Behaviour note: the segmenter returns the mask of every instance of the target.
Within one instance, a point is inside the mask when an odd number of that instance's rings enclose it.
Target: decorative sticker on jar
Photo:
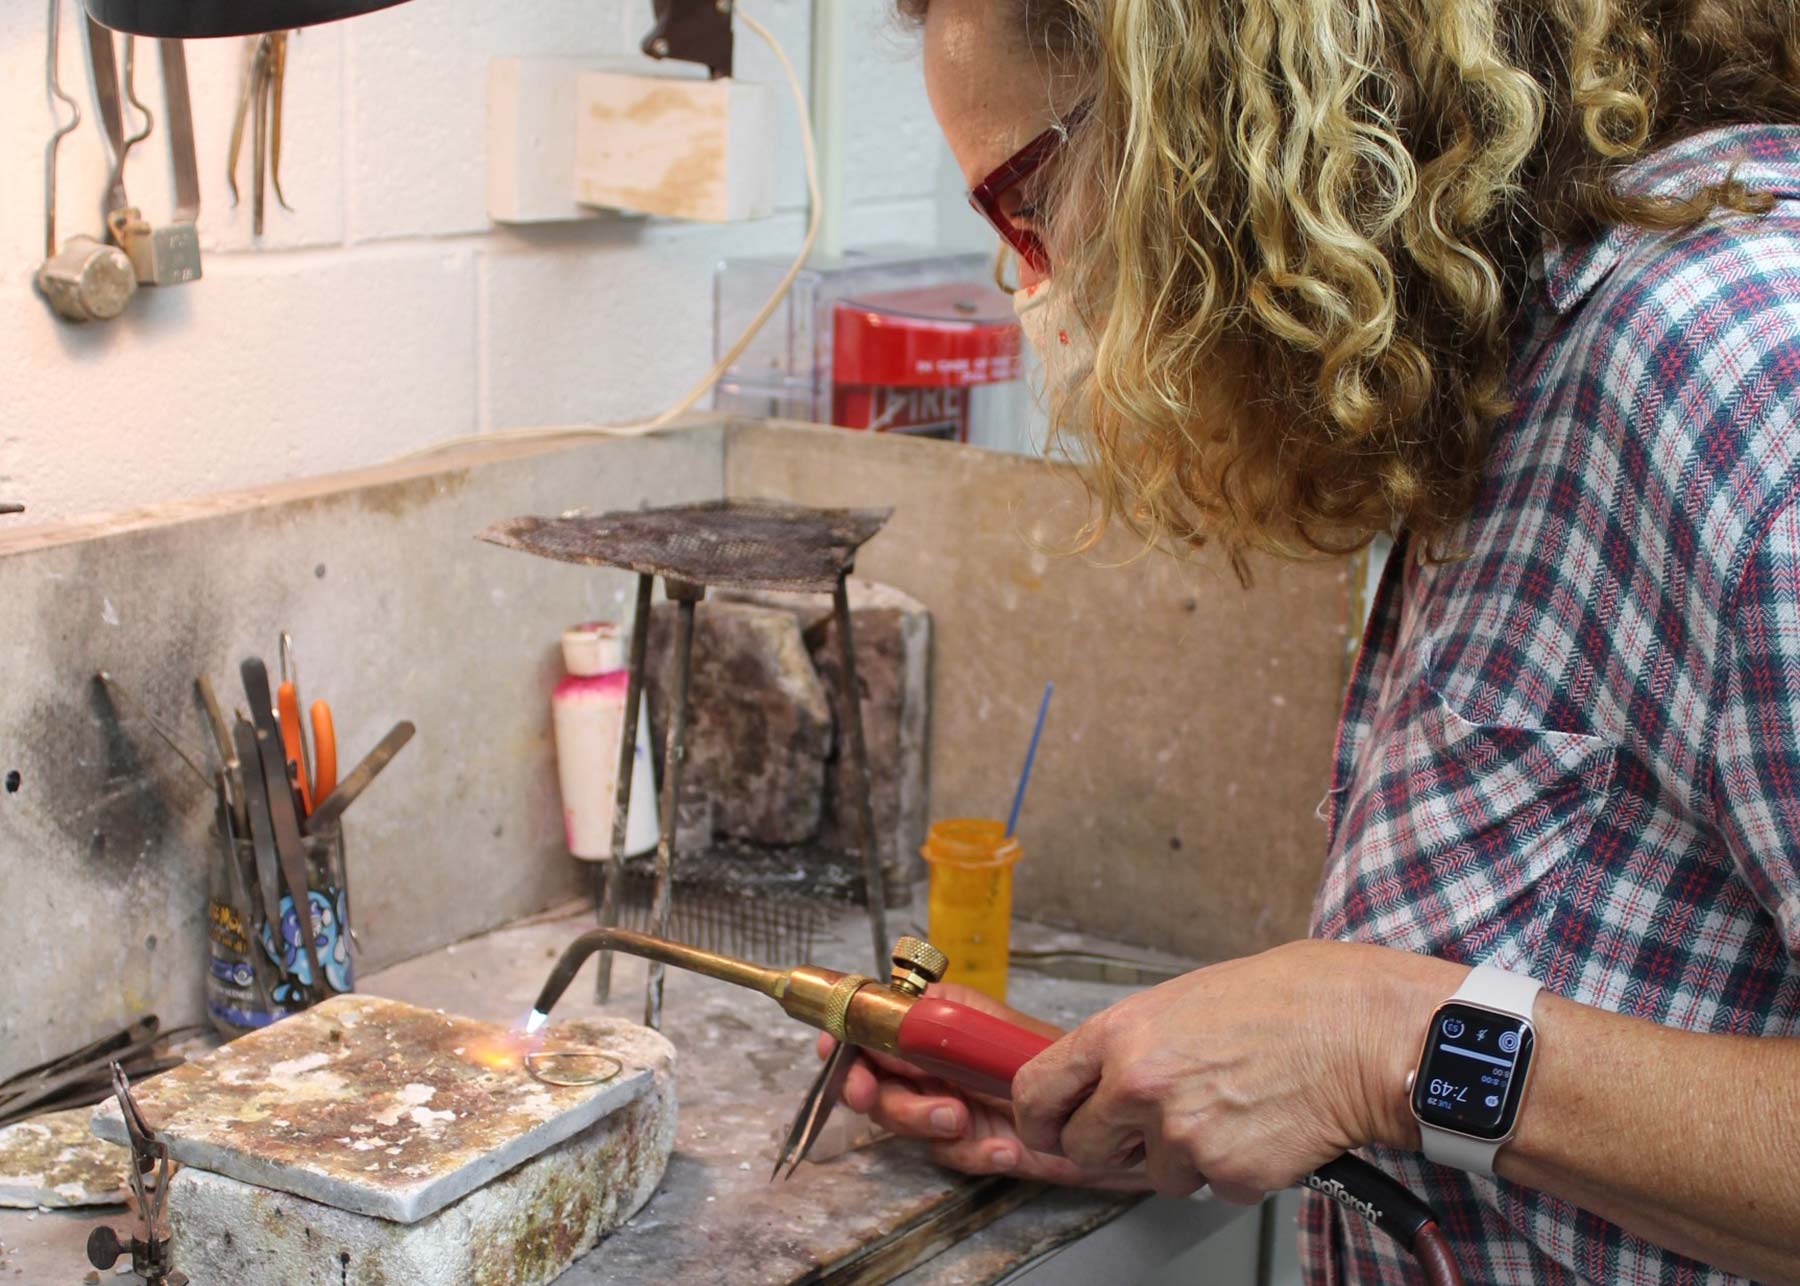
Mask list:
[[[352,991],[353,973],[347,938],[341,929],[345,921],[342,892],[330,897],[317,890],[310,890],[309,897],[314,933],[314,947],[328,988],[336,994]],[[280,940],[279,949],[269,924],[262,925],[262,943],[284,974],[274,991],[277,1004],[306,1004],[305,992],[312,987],[311,967],[303,947],[300,927],[291,896],[284,895],[280,904]]]

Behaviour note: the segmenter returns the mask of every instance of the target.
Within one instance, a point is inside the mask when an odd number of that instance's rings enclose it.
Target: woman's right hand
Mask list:
[[[1021,1143],[1015,1131],[1010,1103],[956,1088],[898,1058],[864,1050],[852,1066],[844,1085],[843,1103],[895,1134],[929,1140],[934,1161],[948,1168],[974,1175],[1004,1174],[1061,1185],[1139,1191],[1151,1188],[1141,1167],[1128,1170],[1087,1170],[1059,1156],[1032,1151]],[[927,994],[975,1008],[1049,1037],[1059,1036],[1061,1030],[1012,1009],[972,989],[956,984],[935,984]],[[835,1044],[831,1037],[821,1035],[818,1046],[820,1057],[828,1057]]]

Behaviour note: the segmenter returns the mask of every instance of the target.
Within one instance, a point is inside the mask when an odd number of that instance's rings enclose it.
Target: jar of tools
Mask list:
[[[302,837],[314,950],[309,956],[294,904],[282,882],[273,852],[260,859],[254,840],[236,836],[228,807],[222,805],[215,826],[214,857],[209,870],[207,999],[209,1017],[215,1028],[228,1038],[259,1028],[326,998],[353,989],[341,825]],[[322,980],[315,984],[312,959],[316,958]]]
[[[931,824],[921,854],[929,867],[928,930],[930,941],[946,953],[951,962],[944,981],[964,983],[1000,1001],[1005,1001],[1009,958],[1013,868],[1023,854],[1018,840],[1005,834],[1005,825],[996,819],[947,819]]]

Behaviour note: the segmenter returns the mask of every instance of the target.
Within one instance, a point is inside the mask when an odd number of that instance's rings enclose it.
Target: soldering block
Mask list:
[[[656,1032],[615,1020],[582,1020],[550,1028],[544,1047],[595,1046],[620,1064],[619,1074],[600,1086],[560,1087],[537,1083],[519,1064],[517,1042],[496,1027],[368,997],[346,995],[251,1035],[133,1090],[141,1111],[183,1166],[170,1184],[169,1219],[175,1262],[195,1282],[230,1282],[237,1286],[389,1286],[394,1282],[547,1283],[650,1200],[673,1148],[676,1120],[673,1047]],[[96,1114],[95,1131],[106,1137],[121,1130],[116,1111]]]

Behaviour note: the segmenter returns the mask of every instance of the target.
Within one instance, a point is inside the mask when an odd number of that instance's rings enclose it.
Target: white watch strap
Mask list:
[[[1484,965],[1473,968],[1449,1000],[1474,1005],[1531,1020],[1537,993],[1542,990],[1542,983],[1529,977]],[[1421,1123],[1421,1141],[1423,1154],[1433,1162],[1472,1173],[1492,1175],[1495,1156],[1507,1140],[1484,1141]]]
[[[1522,1019],[1531,1020],[1537,993],[1542,990],[1542,984],[1535,979],[1483,964],[1472,969],[1451,999],[1515,1015]]]
[[[1422,1150],[1426,1158],[1438,1164],[1465,1172],[1492,1176],[1494,1161],[1503,1142],[1492,1142],[1478,1139],[1429,1126],[1421,1125]]]

